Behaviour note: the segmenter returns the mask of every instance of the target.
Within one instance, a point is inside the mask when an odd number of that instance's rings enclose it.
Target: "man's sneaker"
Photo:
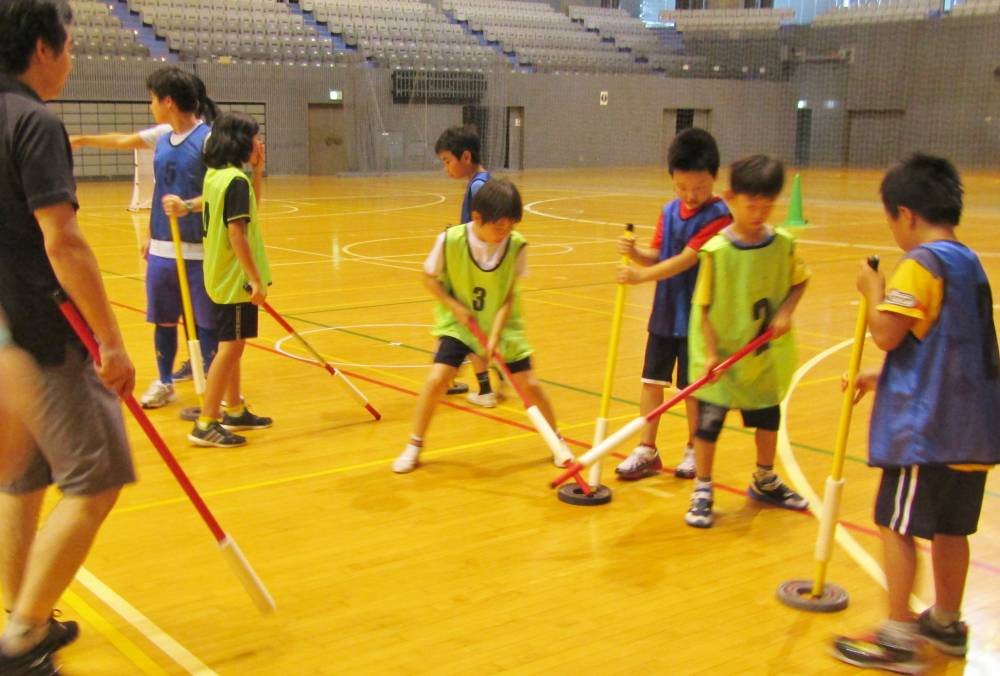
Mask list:
[[[675,475],[677,478],[688,479],[694,478],[696,474],[695,457],[695,452],[693,447],[689,445],[684,448],[682,460],[675,468]]]
[[[776,474],[771,480],[761,483],[756,480],[752,481],[747,492],[748,496],[756,500],[788,509],[800,511],[807,509],[808,501],[785,485]]]
[[[469,386],[468,384],[456,381],[453,381],[452,385],[448,389],[446,392],[447,395],[463,394],[469,392]]]
[[[925,666],[918,658],[913,646],[903,646],[880,631],[873,635],[855,638],[841,636],[836,639],[831,648],[831,654],[839,660],[858,667],[870,669],[877,669],[900,674],[919,674]]]
[[[223,411],[221,426],[225,429],[231,431],[252,430],[270,428],[273,423],[273,418],[258,416],[249,411],[248,407],[244,406],[244,411],[238,416],[233,416]]]
[[[621,480],[632,481],[656,475],[662,470],[662,462],[656,450],[643,446],[639,446],[615,468],[616,473]]]
[[[59,610],[54,610],[49,622],[49,626],[47,634],[43,641],[49,645],[53,651],[57,651],[75,641],[78,637],[80,632],[78,623],[74,621],[60,621],[56,619],[61,614]]]
[[[392,470],[396,473],[407,473],[411,472],[419,466],[419,455],[422,449],[409,443],[402,453],[392,464]]]
[[[7,676],[54,676],[59,672],[53,661],[54,649],[44,640],[24,654],[13,657],[0,652],[0,674]]]
[[[176,400],[176,394],[174,390],[173,384],[165,384],[158,380],[151,383],[147,390],[140,398],[140,405],[145,409],[153,409],[162,407]]]
[[[240,446],[246,444],[246,438],[242,436],[234,434],[226,429],[217,421],[212,421],[205,430],[201,429],[196,421],[192,431],[188,436],[188,440],[197,446],[226,448]]]
[[[190,360],[185,360],[172,375],[173,382],[183,382],[192,380],[193,374]]]
[[[484,394],[470,393],[466,395],[467,400],[474,405],[489,408],[494,408],[497,404],[497,395],[492,392]]]
[[[687,525],[698,528],[709,528],[713,525],[714,519],[712,511],[713,501],[711,491],[698,490],[693,493],[690,504],[689,509],[685,515],[685,521]]]
[[[920,636],[946,654],[956,656],[964,656],[967,650],[968,636],[968,629],[965,623],[957,620],[948,625],[940,625],[932,618],[931,609],[927,609],[917,617],[918,632]]]

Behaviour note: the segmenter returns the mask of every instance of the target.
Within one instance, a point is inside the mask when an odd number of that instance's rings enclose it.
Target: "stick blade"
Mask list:
[[[227,534],[219,544],[221,552],[238,579],[261,613],[269,613],[276,611],[276,604],[271,595],[245,557],[236,542]]]

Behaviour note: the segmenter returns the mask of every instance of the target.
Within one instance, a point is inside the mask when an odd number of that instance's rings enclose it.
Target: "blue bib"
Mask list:
[[[205,141],[211,130],[208,124],[201,123],[189,134],[181,144],[174,146],[170,143],[171,134],[166,134],[158,140],[154,153],[154,169],[155,185],[152,201],[150,225],[152,239],[172,241],[169,220],[162,207],[162,197],[171,193],[186,200],[201,196],[206,168],[202,160],[202,151]],[[182,241],[196,243],[202,242],[201,214],[193,213],[178,219]]]
[[[465,191],[460,218],[462,224],[472,221],[471,210],[472,200],[476,191],[490,179],[490,173],[487,171],[476,173],[470,180]]]

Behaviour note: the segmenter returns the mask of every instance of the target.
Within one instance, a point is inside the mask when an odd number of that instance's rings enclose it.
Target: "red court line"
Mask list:
[[[443,405],[497,422],[529,431],[536,431],[533,426],[446,401],[441,401]],[[350,377],[413,396],[418,396],[419,392],[372,377],[341,369],[342,372]],[[318,368],[323,368],[320,364],[295,358],[273,348],[247,341],[248,346]],[[838,522],[847,529],[877,538],[880,537],[878,530],[845,521]],[[969,565],[1000,576],[1000,567],[972,559]],[[714,482],[714,488],[737,495],[746,496],[746,490]],[[590,444],[567,437],[563,437],[568,444],[586,449],[591,448]],[[145,310],[111,300],[112,305],[140,313],[145,314]],[[807,509],[798,513],[807,516],[813,516],[812,512]],[[673,470],[665,468],[660,471],[668,475],[673,475]],[[929,551],[929,546],[919,545],[922,550]],[[612,455],[622,458],[627,456],[613,452]]]

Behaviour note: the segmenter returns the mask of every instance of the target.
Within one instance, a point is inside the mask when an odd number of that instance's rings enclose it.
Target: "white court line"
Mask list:
[[[787,409],[796,387],[808,372],[827,357],[853,344],[853,339],[848,339],[836,344],[810,359],[795,372],[787,394],[781,405],[781,421],[778,440],[778,454],[793,485],[813,506],[812,514],[819,522],[821,511],[822,501],[805,476],[792,450],[787,424]],[[838,523],[835,529],[835,540],[864,571],[884,589],[887,585],[885,575],[879,563]],[[920,612],[927,608],[927,604],[913,594],[910,602]]]
[[[396,212],[406,210],[424,208],[438,205],[446,201],[446,197],[442,194],[430,193],[425,193],[437,198],[435,201],[412,205],[379,209],[372,209],[352,211],[328,212],[316,214],[303,214],[295,216],[286,216],[281,218],[282,221],[297,219],[307,219],[328,218],[358,215]]]
[[[388,327],[416,327],[429,329],[433,326],[429,324],[399,323],[389,323],[387,324],[369,324],[323,327],[297,332],[301,335],[305,335],[331,331],[337,331],[355,328]],[[426,368],[432,365],[428,362],[414,365],[402,364],[378,364],[356,363],[328,360],[327,363],[336,366],[359,368],[374,368],[379,369],[402,368]],[[318,363],[314,358],[301,356],[283,349],[283,344],[295,336],[289,335],[277,340],[274,347],[278,352],[297,360],[314,364]],[[399,346],[399,344],[388,343],[387,347]]]
[[[128,602],[86,569],[81,566],[75,579],[129,623],[147,639],[189,673],[201,676],[217,676],[216,672],[211,669]]]

